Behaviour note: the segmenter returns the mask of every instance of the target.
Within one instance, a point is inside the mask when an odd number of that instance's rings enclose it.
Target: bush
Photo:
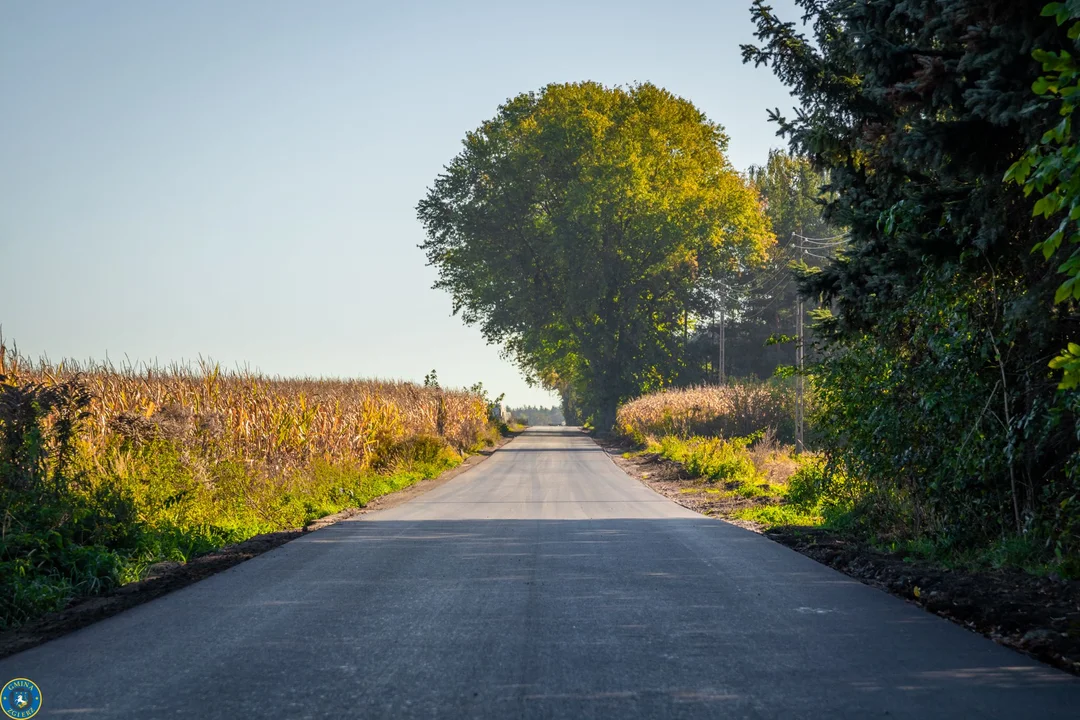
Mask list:
[[[1037,357],[1018,362],[1029,346],[1024,338],[1046,330],[1034,321],[1010,327],[1015,336],[1004,337],[991,327],[1024,288],[986,283],[968,288],[957,278],[926,277],[887,321],[905,330],[902,341],[886,344],[879,335],[869,333],[834,343],[823,350],[821,362],[812,368],[818,399],[814,423],[836,468],[848,476],[864,479],[866,492],[859,508],[863,521],[881,535],[916,538],[924,536],[959,547],[986,547],[1010,536],[1037,537],[1050,552],[1059,541],[1066,555],[1080,552],[1073,530],[1080,525],[1080,507],[1069,503],[1079,485],[1068,470],[1078,439],[1073,393],[1054,391],[1046,361]]]
[[[443,439],[430,435],[418,435],[398,442],[391,447],[384,462],[379,466],[384,467],[403,469],[417,465],[443,465],[460,462],[461,458]]]
[[[804,453],[796,457],[797,468],[788,481],[787,502],[800,511],[822,516],[826,524],[835,527],[848,527],[856,520],[854,516],[868,496],[869,490],[865,483],[859,482],[829,464],[824,455]]]

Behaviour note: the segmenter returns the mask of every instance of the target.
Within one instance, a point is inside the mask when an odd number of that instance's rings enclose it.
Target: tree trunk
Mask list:
[[[595,423],[595,430],[606,433],[612,431],[616,423],[617,405],[617,401],[611,400],[604,402],[602,406],[597,410]]]

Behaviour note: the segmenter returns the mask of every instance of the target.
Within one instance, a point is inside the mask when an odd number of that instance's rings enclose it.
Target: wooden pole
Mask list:
[[[721,304],[720,311],[719,336],[719,352],[718,375],[720,385],[726,384],[726,379],[725,364],[726,360],[725,333],[725,315],[723,306]]]
[[[796,451],[801,452],[805,451],[804,438],[804,378],[803,374],[804,366],[804,306],[801,295],[797,295],[796,320],[796,333],[797,337],[796,352],[796,365],[797,369],[796,382],[796,416],[795,421]],[[800,241],[799,246],[800,258],[805,260],[805,247]]]

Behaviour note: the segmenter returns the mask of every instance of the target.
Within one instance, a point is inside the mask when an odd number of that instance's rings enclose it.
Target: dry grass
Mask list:
[[[755,467],[764,481],[771,486],[786,486],[792,476],[798,469],[798,463],[795,458],[795,448],[791,445],[783,445],[777,441],[775,433],[770,429],[756,442],[749,446],[748,452]]]
[[[784,439],[792,432],[794,411],[794,392],[788,385],[777,382],[743,383],[721,386],[707,386],[658,392],[635,399],[619,408],[616,426],[619,433],[642,445],[669,435],[685,439],[696,436],[735,438],[767,429]]]
[[[80,438],[92,457],[118,436],[146,440],[159,437],[221,457],[238,458],[272,472],[285,472],[319,460],[332,464],[346,463],[360,467],[372,467],[388,457],[395,445],[413,436],[439,436],[459,450],[475,446],[489,431],[484,399],[468,391],[449,391],[403,382],[360,380],[283,379],[247,372],[228,372],[207,361],[194,367],[173,365],[165,369],[144,367],[115,367],[109,364],[31,362],[0,347],[0,374],[11,384],[39,383],[50,385],[77,377],[92,396],[89,422],[85,423]]]

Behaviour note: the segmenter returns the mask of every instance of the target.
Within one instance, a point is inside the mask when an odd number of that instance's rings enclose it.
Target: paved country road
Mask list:
[[[404,505],[325,528],[211,578],[0,663],[0,682],[19,675],[39,682],[45,701],[39,717],[98,718],[622,718],[1080,718],[1080,682],[803,557],[763,537],[679,507],[623,474],[589,438],[573,429],[532,429],[470,471]]]

